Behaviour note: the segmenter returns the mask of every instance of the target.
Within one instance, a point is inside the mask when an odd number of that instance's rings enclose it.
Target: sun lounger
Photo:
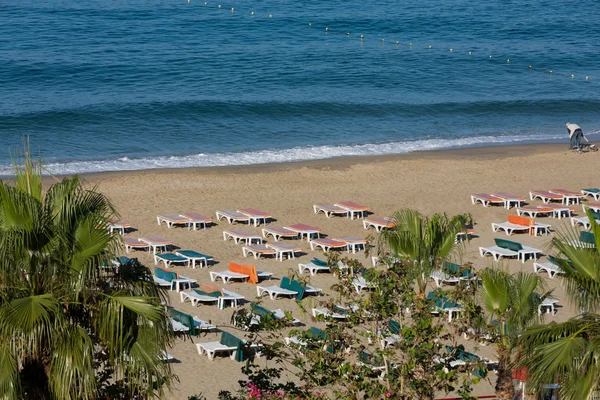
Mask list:
[[[593,197],[596,201],[599,201],[600,199],[600,188],[588,188],[584,189],[581,189],[581,193],[585,196],[589,196]]]
[[[335,305],[332,310],[327,308],[323,307],[312,308],[312,314],[315,319],[321,316],[326,319],[330,318],[336,320],[346,320],[349,316],[353,309],[337,305]]]
[[[476,354],[465,351],[464,346],[460,345],[458,346],[445,346],[446,351],[448,354],[443,358],[438,359],[439,362],[447,363],[450,368],[455,368],[466,365],[470,363],[477,364],[484,362],[487,368],[493,367],[493,366],[498,364],[498,362],[487,359]],[[482,368],[478,368],[472,372],[476,376],[482,378],[486,377],[486,369]]]
[[[369,211],[369,208],[366,206],[358,204],[354,202],[349,201],[340,202],[334,203],[334,205],[343,209],[347,211],[350,218],[353,219],[355,218],[355,215],[363,218],[365,217],[365,213]]]
[[[359,277],[353,279],[352,284],[358,294],[359,294],[364,290],[371,290],[377,288],[377,286],[376,282],[367,281],[364,276],[357,276]]]
[[[536,262],[533,263],[534,272],[539,274],[542,270],[547,273],[549,278],[552,279],[558,274],[565,273],[560,267],[557,262],[558,262],[556,258],[552,256],[548,256],[548,261],[544,263],[540,263]]]
[[[364,218],[363,223],[364,230],[368,230],[371,227],[375,228],[376,232],[380,232],[385,229],[391,229],[397,225],[394,220],[388,217],[383,218],[375,217],[371,217]]]
[[[259,226],[261,222],[266,225],[268,220],[272,218],[271,214],[258,210],[250,208],[246,208],[244,209],[240,209],[236,211],[248,217],[249,223],[253,223],[255,227]]]
[[[458,303],[451,300],[446,296],[440,297],[434,292],[429,292],[426,298],[433,300],[435,303],[435,313],[439,313],[441,312],[448,313],[448,321],[451,322],[454,314],[458,313],[463,311],[463,307]]]
[[[127,230],[132,228],[132,226],[130,223],[123,221],[112,221],[114,222],[110,222],[107,226],[107,228],[112,234],[115,230],[118,231],[121,235],[125,234]]]
[[[235,229],[237,230],[231,229],[233,230],[227,230],[223,232],[223,238],[226,242],[231,238],[237,245],[241,242],[245,242],[249,245],[256,241],[257,245],[262,243],[262,239],[259,235],[253,234],[243,230]]]
[[[202,303],[216,303],[220,309],[223,309],[228,302],[233,306],[237,308],[239,300],[244,300],[244,297],[236,293],[210,285],[200,284],[198,288],[187,292],[180,292],[180,299],[183,304],[188,299],[195,306]]]
[[[584,231],[580,231],[580,235],[579,240],[571,240],[570,238],[567,242],[570,246],[580,248],[596,248],[596,242],[594,234],[591,232]]]
[[[240,362],[244,361],[244,356],[243,351],[248,342],[242,340],[227,332],[222,332],[220,340],[218,341],[199,343],[196,344],[199,355],[207,354],[209,361],[214,360],[215,354],[218,353],[228,353],[231,359]],[[250,347],[255,349],[259,346],[253,343]]]
[[[345,242],[347,246],[347,251],[350,252],[351,250],[354,255],[362,246],[362,250],[366,250],[367,240],[359,237],[351,236],[342,236],[331,239],[340,242]]]
[[[207,217],[201,214],[197,213],[185,213],[180,216],[189,219],[188,225],[188,229],[190,228],[196,231],[200,226],[205,230],[207,226],[213,223],[213,219],[211,217]]]
[[[328,219],[333,215],[342,215],[349,216],[349,211],[346,209],[339,206],[333,204],[329,204],[325,203],[326,204],[314,204],[313,209],[315,214],[323,213]]]
[[[208,266],[208,262],[214,258],[208,255],[203,254],[192,250],[178,250],[174,253],[188,260],[188,266],[192,265],[192,268],[196,268],[196,263],[198,263],[200,267]]]
[[[159,251],[163,252],[167,252],[169,246],[173,245],[173,242],[160,237],[154,236],[139,237],[139,241],[146,243],[152,249],[153,253],[157,253]]]
[[[524,263],[527,256],[532,256],[536,261],[539,254],[541,254],[541,250],[531,247],[522,245],[521,243],[511,241],[503,239],[495,238],[494,240],[496,244],[495,246],[483,247],[479,247],[481,258],[488,254],[493,256],[495,261],[499,261],[500,258],[505,257],[516,257]]]
[[[248,283],[258,283],[262,279],[270,279],[274,275],[270,272],[256,270],[255,265],[247,265],[231,262],[230,262],[228,271],[210,271],[210,278],[213,282],[220,278],[225,284],[228,284],[230,280],[237,280],[248,281]]]
[[[563,189],[549,189],[550,192],[558,195],[562,195],[563,199],[562,200],[563,204],[568,205],[571,203],[575,204],[579,204],[581,198],[585,196],[581,193],[575,192]]]
[[[179,214],[159,214],[157,217],[157,221],[158,225],[165,223],[169,229],[177,225],[183,225],[187,227],[191,226],[190,225],[190,219]]]
[[[348,244],[347,242],[325,238],[319,238],[309,241],[311,250],[315,250],[317,248],[321,248],[324,252],[328,252],[332,248],[336,249],[347,248]]]
[[[294,224],[283,227],[286,229],[296,232],[299,236],[301,240],[305,237],[308,240],[315,238],[319,239],[321,230],[320,228],[304,224]]]
[[[204,331],[210,331],[216,329],[216,326],[206,321],[202,320],[197,317],[193,317],[190,315],[182,312],[171,307],[167,307],[167,310],[174,333],[175,332],[186,332],[194,336],[198,335],[199,332]]]
[[[252,254],[255,259],[257,259],[261,256],[266,256],[270,255],[272,256],[276,256],[276,251],[265,245],[261,244],[254,245],[247,245],[242,248],[244,258],[248,256],[248,254]]]
[[[303,263],[299,264],[299,271],[301,275],[305,271],[309,271],[311,276],[315,276],[319,272],[330,272],[330,268],[327,262],[315,258],[308,263]]]
[[[279,259],[279,261],[283,261],[284,254],[289,259],[295,259],[296,253],[302,252],[302,248],[296,245],[289,243],[272,243],[265,245],[276,252],[276,259]]]
[[[285,238],[298,239],[299,237],[299,233],[284,227],[267,227],[262,229],[262,234],[265,239],[270,235],[273,237],[277,243],[281,238]]]
[[[591,227],[591,223],[589,218],[586,214],[585,216],[575,217],[571,217],[571,222],[572,226],[575,226],[579,224],[583,225],[585,229],[590,229]],[[590,212],[596,222],[596,223],[600,224],[600,212],[598,212],[590,210]]]
[[[381,380],[385,379],[386,374],[389,370],[397,368],[397,364],[387,362],[382,356],[370,353],[366,351],[362,351],[356,364],[357,366],[364,367],[370,369],[374,373],[379,374],[378,378]]]
[[[505,203],[504,200],[490,194],[478,193],[480,194],[475,194],[471,195],[471,200],[473,205],[477,205],[475,204],[480,203],[485,207],[487,207],[491,205],[503,205],[504,207]]]
[[[503,200],[505,209],[506,208],[510,210],[511,206],[519,207],[525,202],[525,198],[521,196],[516,195],[504,192],[497,192],[490,194]]]
[[[559,194],[553,193],[549,191],[543,190],[533,190],[529,192],[530,198],[532,201],[536,199],[540,199],[545,204],[547,204],[553,201],[557,201],[562,202],[563,198],[563,196]]]
[[[257,304],[252,304],[251,310],[253,317],[250,322],[251,325],[258,324],[264,319],[268,318],[276,320],[287,320],[289,325],[296,325],[301,324],[301,321],[290,316],[290,319],[283,310],[279,309],[269,309],[261,306]]]
[[[217,221],[227,220],[229,224],[233,224],[235,222],[245,222],[249,223],[250,220],[248,216],[237,211],[233,210],[217,210],[216,215]]]
[[[550,233],[550,225],[546,224],[536,223],[533,219],[520,216],[510,215],[509,214],[507,222],[499,223],[491,223],[494,233],[503,230],[509,236],[516,232],[525,232],[536,236],[543,233],[548,234]]]
[[[543,299],[541,303],[538,307],[538,314],[541,315],[544,311],[545,310],[547,314],[555,315],[556,311],[555,305],[559,302],[557,299],[547,297]],[[534,292],[533,294],[537,296],[538,298],[542,298],[539,294]]]
[[[447,261],[444,261],[441,270],[433,271],[430,276],[434,281],[437,287],[441,287],[445,283],[458,283],[462,281],[467,281],[474,280],[478,279],[471,269],[466,268],[461,271],[461,267],[459,264],[451,263]]]
[[[191,288],[191,285],[196,283],[197,281],[194,279],[182,276],[174,272],[170,271],[157,267],[155,267],[155,271],[153,277],[154,282],[158,285],[163,287],[167,287],[171,290],[175,289],[178,293],[186,288]]]
[[[147,243],[143,242],[138,239],[137,239],[125,237],[123,239],[123,243],[125,247],[127,253],[129,253],[131,249],[140,250],[145,250],[149,251],[150,247]]]
[[[590,202],[581,206],[582,207],[585,213],[586,209],[590,209],[597,212],[600,212],[600,203],[596,202]]]
[[[379,340],[382,348],[386,348],[386,347],[394,344],[399,342],[403,339],[400,334],[401,332],[401,327],[399,323],[394,320],[389,320],[388,327],[386,331],[378,333]]]
[[[257,286],[257,296],[261,297],[266,294],[268,294],[272,301],[276,299],[280,296],[292,296],[299,300],[303,298],[305,294],[319,294],[323,289],[302,285],[298,280],[291,280],[287,277],[283,277],[279,286],[271,285],[273,286]]]
[[[554,214],[554,208],[543,206],[525,206],[523,207],[517,208],[517,216],[526,216],[530,218],[535,218],[539,216],[546,216]]]
[[[184,264],[189,266],[189,261],[187,258],[171,253],[158,253],[154,255],[154,262],[157,266],[160,262],[164,262],[165,268],[170,268],[172,264]]]

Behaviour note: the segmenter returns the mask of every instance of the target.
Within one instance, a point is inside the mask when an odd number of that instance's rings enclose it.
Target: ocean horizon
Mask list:
[[[49,173],[64,174],[143,169],[256,164],[311,160],[345,156],[392,154],[426,150],[523,143],[568,142],[565,122],[578,123],[593,142],[600,130],[600,33],[595,27],[600,5],[591,0],[572,2],[504,1],[479,2],[442,0],[400,3],[388,1],[367,5],[354,0],[346,1],[294,3],[286,0],[213,2],[195,1],[50,1],[39,3],[8,0],[0,4],[0,109],[0,134],[6,151],[0,152],[0,176],[12,173],[11,156],[28,137],[33,154],[42,158]]]

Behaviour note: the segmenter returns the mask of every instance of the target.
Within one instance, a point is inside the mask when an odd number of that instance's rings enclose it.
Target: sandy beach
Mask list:
[[[580,155],[567,151],[567,144],[477,148],[372,157],[353,157],[301,163],[173,170],[154,170],[86,175],[85,180],[110,197],[123,219],[131,223],[136,230],[127,236],[157,235],[171,240],[181,249],[192,249],[214,256],[217,263],[208,268],[194,269],[178,266],[173,270],[209,284],[209,270],[226,270],[230,261],[254,264],[260,269],[273,272],[278,279],[297,269],[297,264],[323,253],[311,250],[306,241],[300,242],[305,253],[299,258],[280,262],[270,258],[257,260],[242,257],[242,246],[223,241],[222,231],[232,226],[223,221],[205,230],[189,231],[185,228],[169,229],[156,223],[156,214],[196,212],[213,217],[217,209],[254,208],[270,212],[276,220],[274,226],[302,223],[319,226],[328,236],[349,235],[365,237],[375,232],[363,230],[362,221],[342,217],[328,218],[313,213],[312,204],[349,200],[369,206],[374,216],[383,217],[403,208],[412,208],[426,214],[445,212],[449,214],[471,213],[475,221],[475,236],[468,245],[462,261],[472,261],[476,269],[491,265],[491,258],[479,257],[478,247],[493,244],[493,237],[506,237],[504,233],[493,233],[490,223],[506,221],[507,214],[516,214],[515,210],[471,205],[470,194],[500,191],[510,192],[526,197],[531,189],[565,188],[576,191],[586,187],[598,187],[599,156],[593,153]],[[169,352],[178,360],[172,366],[180,380],[171,398],[185,399],[192,394],[201,392],[209,399],[215,399],[219,390],[236,390],[242,377],[239,363],[223,357],[210,361],[196,352],[195,342],[218,340],[218,332],[191,339],[179,339]],[[221,329],[235,332],[229,325],[233,309],[220,310],[214,306],[193,307],[190,303],[181,304],[178,293],[170,292],[171,303],[178,309],[214,323]],[[547,316],[545,321],[564,321],[576,312],[567,301],[557,279],[546,279],[560,305],[556,314]],[[273,301],[264,299],[266,307],[290,310],[307,325],[313,324],[308,315],[301,315],[293,301],[288,299]],[[329,298],[334,278],[327,273],[311,278],[311,284],[324,289],[325,297],[310,299],[315,303]],[[551,236],[536,237],[518,234],[513,238],[526,245],[546,250]],[[252,300],[256,295],[255,284],[231,283],[226,287]],[[524,263],[513,260],[502,262],[512,271],[533,271],[531,259]],[[490,373],[491,382],[479,383],[474,394],[492,394],[495,377]],[[568,229],[569,219],[542,218],[554,229]],[[137,257],[150,268],[154,265],[150,252],[133,251],[129,256]],[[478,353],[494,359],[493,350],[489,346],[478,349]],[[362,252],[354,256],[369,267],[371,263]],[[260,235],[260,227],[241,227]],[[581,214],[581,206],[575,206],[577,214]]]

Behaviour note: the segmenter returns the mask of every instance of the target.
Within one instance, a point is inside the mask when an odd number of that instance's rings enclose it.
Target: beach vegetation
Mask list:
[[[26,154],[23,162],[18,164],[14,182],[0,182],[0,399],[91,399],[106,398],[139,399],[160,396],[172,385],[174,378],[169,365],[162,360],[165,348],[172,343],[172,336],[165,309],[161,304],[166,295],[152,282],[150,272],[136,261],[114,268],[112,263],[120,245],[118,234],[112,234],[105,227],[117,214],[109,199],[92,188],[86,188],[78,177],[66,178],[56,182],[44,191],[41,165]]]

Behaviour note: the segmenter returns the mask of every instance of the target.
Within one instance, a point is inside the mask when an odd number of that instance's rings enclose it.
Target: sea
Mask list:
[[[591,141],[600,138],[600,4],[599,0],[384,0],[374,1],[342,0],[0,0],[0,175],[11,174],[13,161],[28,143],[34,156],[41,158],[47,173],[63,174],[142,169],[277,163],[355,155],[377,155],[450,148],[529,143],[568,142],[566,122],[578,123]]]

